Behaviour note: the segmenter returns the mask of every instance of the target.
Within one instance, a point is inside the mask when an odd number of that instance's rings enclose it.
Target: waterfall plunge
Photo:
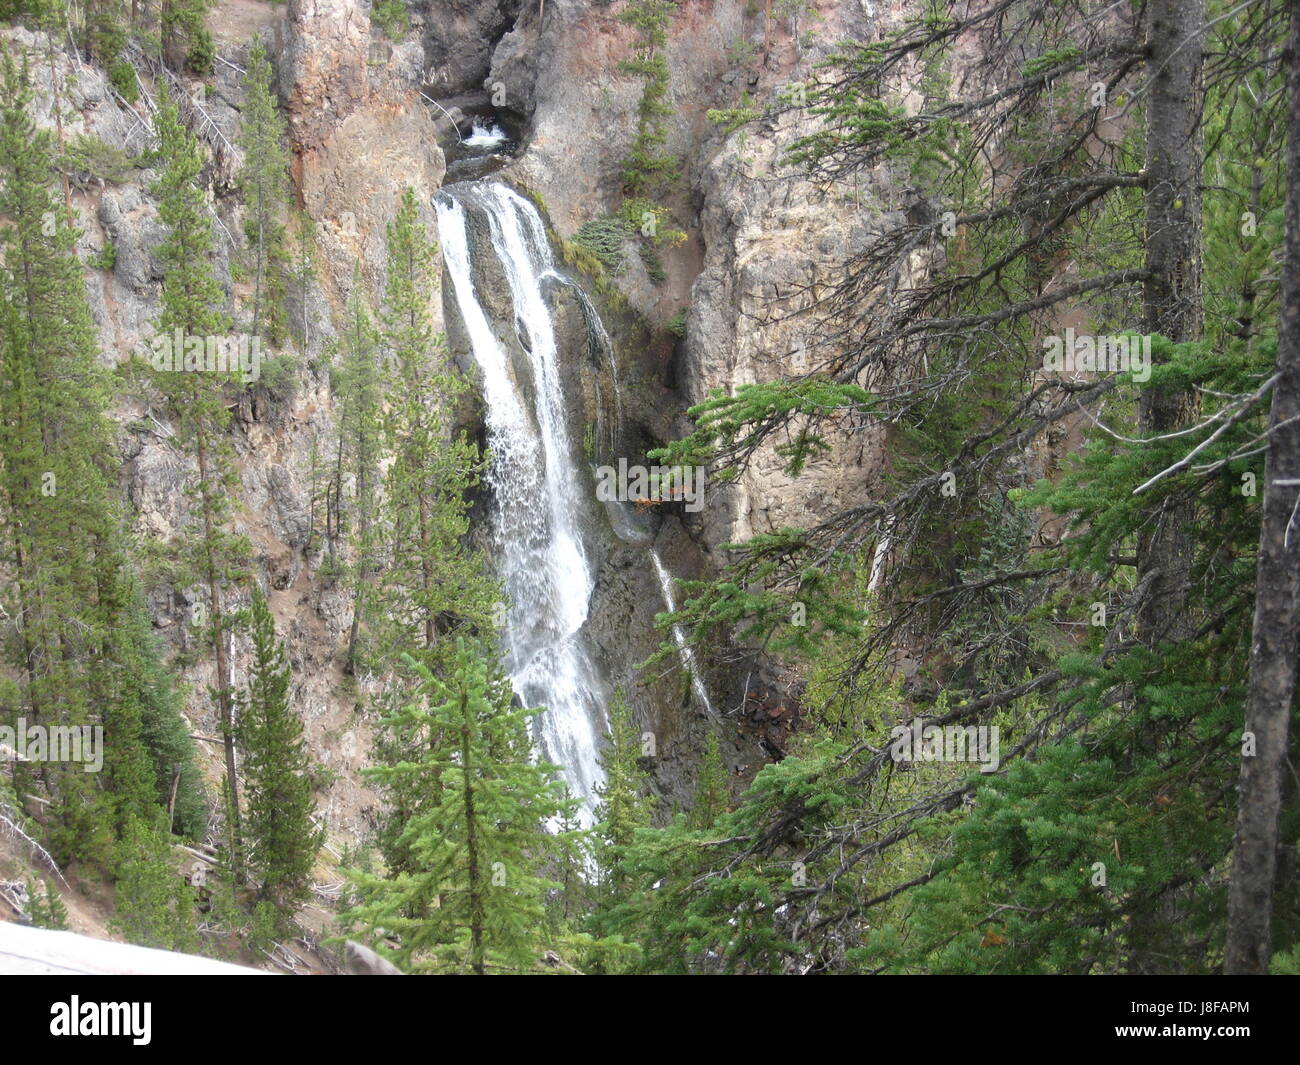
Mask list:
[[[526,705],[547,707],[537,720],[542,756],[559,766],[572,793],[583,801],[582,824],[589,825],[603,775],[598,762],[599,740],[604,731],[604,694],[582,634],[595,581],[572,497],[588,479],[574,455],[566,424],[555,334],[542,283],[558,276],[541,218],[531,203],[499,183],[476,183],[441,191],[436,200],[443,254],[474,356],[482,372],[487,428],[494,461],[488,478],[495,504],[494,528],[500,571],[510,606],[503,646],[513,688]],[[492,249],[505,271],[530,380],[526,393],[512,377],[509,352],[496,336],[473,284],[467,207],[481,211],[488,223]]]

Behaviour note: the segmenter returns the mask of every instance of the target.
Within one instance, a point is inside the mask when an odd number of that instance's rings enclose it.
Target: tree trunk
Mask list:
[[[1147,57],[1147,172],[1145,262],[1149,275],[1144,285],[1145,329],[1177,343],[1199,340],[1203,331],[1201,280],[1202,228],[1200,184],[1203,152],[1200,130],[1203,96],[1201,83],[1205,0],[1152,0],[1148,10]],[[1165,505],[1153,516],[1151,528],[1141,535],[1138,547],[1139,580],[1153,570],[1158,571],[1137,616],[1144,641],[1153,648],[1163,640],[1177,639],[1190,629],[1185,605],[1191,550],[1186,525],[1190,519],[1186,506]],[[1198,408],[1193,393],[1152,387],[1143,392],[1140,405],[1141,429],[1148,435],[1170,432],[1192,423]]]
[[[230,859],[236,883],[243,883],[243,865],[241,855],[241,831],[231,684],[225,645],[225,632],[220,585],[216,562],[213,554],[215,530],[213,522],[207,456],[206,438],[201,431],[197,443],[197,459],[203,507],[207,583],[209,593],[215,655],[217,697],[223,729],[224,756],[230,807],[228,812],[231,855]]]
[[[266,237],[265,232],[265,208],[259,186],[259,191],[257,207],[258,219],[258,232],[256,244],[255,283],[253,302],[252,334],[259,335]]]
[[[369,499],[369,479],[367,474],[369,458],[368,449],[363,449],[358,474],[358,493],[359,513],[357,575],[353,596],[353,612],[346,655],[345,673],[355,676],[357,665],[356,657],[360,618],[363,607],[363,594],[370,571],[369,541],[371,522],[371,507]]]
[[[1144,330],[1178,344],[1201,339],[1204,325],[1202,298],[1202,206],[1200,190],[1203,150],[1200,126],[1203,111],[1202,52],[1205,27],[1205,0],[1150,0],[1146,25],[1146,152]],[[1145,584],[1146,594],[1136,607],[1137,632],[1144,645],[1154,651],[1164,642],[1176,642],[1191,633],[1192,621],[1187,602],[1190,580],[1192,506],[1172,494],[1155,505],[1138,535],[1137,566],[1139,585]],[[1170,926],[1159,894],[1135,901],[1128,933],[1127,970],[1137,973],[1162,971]],[[1149,387],[1140,394],[1139,425],[1143,436],[1156,436],[1193,425],[1199,409],[1195,394],[1183,389]],[[1154,754],[1155,737],[1145,753]]]
[[[1288,735],[1296,681],[1297,608],[1300,603],[1300,521],[1292,524],[1300,498],[1300,349],[1300,5],[1293,4],[1289,47],[1283,61],[1288,73],[1288,150],[1285,242],[1280,295],[1281,320],[1266,463],[1266,483],[1256,581],[1256,599],[1231,882],[1224,971],[1233,974],[1266,974],[1270,960],[1272,909],[1282,795],[1287,772]]]
[[[434,581],[430,545],[431,541],[430,528],[431,516],[426,487],[422,484],[420,488],[420,518],[421,564],[424,602],[423,603],[425,652],[432,652],[436,642],[436,617],[430,606]]]
[[[60,87],[54,55],[54,47],[55,29],[52,21],[47,28],[47,55],[53,93],[53,105],[52,109],[55,120],[57,145],[59,156],[59,169],[63,194],[66,218],[69,228],[75,228],[75,217],[72,206],[70,185],[64,157],[66,148],[62,116],[62,103]]]
[[[462,687],[461,698],[462,732],[461,763],[464,811],[466,822],[466,838],[469,924],[471,937],[471,966],[476,974],[485,975],[484,945],[483,941],[485,918],[479,861],[476,817],[472,779],[470,707],[468,693]]]

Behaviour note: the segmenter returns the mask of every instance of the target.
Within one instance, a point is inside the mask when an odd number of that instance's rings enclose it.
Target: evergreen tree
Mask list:
[[[286,922],[291,919],[310,892],[311,872],[325,833],[313,825],[314,803],[302,723],[289,704],[290,667],[276,632],[274,618],[261,589],[255,589],[250,610],[250,629],[254,650],[247,690],[239,699],[239,741],[244,754],[245,794],[251,870],[259,880],[262,899],[272,902]]]
[[[583,831],[580,819],[581,804],[572,794],[567,784],[562,782],[560,795],[562,812],[555,823],[557,830],[550,857],[552,874],[559,887],[545,898],[548,918],[547,932],[554,942],[570,942],[569,936],[576,915],[588,913],[592,899],[588,884],[592,847],[592,832]]]
[[[628,881],[618,868],[623,855],[634,840],[637,829],[649,826],[655,798],[648,794],[649,775],[640,763],[641,741],[632,719],[632,711],[621,689],[616,689],[608,707],[609,731],[600,758],[605,780],[599,791],[600,802],[596,809],[596,829],[598,865],[602,880],[613,903],[621,902]]]
[[[594,905],[586,925],[608,945],[623,943],[622,935],[634,926],[629,912],[640,912],[638,896],[643,886],[630,860],[638,831],[649,827],[656,797],[649,793],[649,773],[641,766],[641,741],[632,718],[632,711],[621,689],[616,689],[607,710],[609,729],[600,757],[605,780],[599,791],[600,801],[595,810],[596,822],[592,836],[595,877]],[[612,949],[593,963],[596,970],[612,973],[630,971],[639,957],[639,950],[630,944],[624,952]]]
[[[289,278],[298,318],[294,325],[300,348],[305,351],[309,350],[312,338],[312,314],[310,308],[310,290],[315,277],[315,225],[306,211],[297,211],[295,215],[291,245]]]
[[[379,334],[374,324],[358,266],[354,271],[352,290],[347,303],[345,324],[337,341],[338,357],[330,377],[337,400],[337,444],[333,494],[336,512],[335,531],[341,533],[346,525],[350,531],[353,556],[347,572],[353,600],[353,616],[349,633],[345,668],[350,674],[357,670],[362,620],[368,612],[378,553],[375,518],[379,500],[383,389],[379,359]],[[351,490],[350,506],[345,506],[345,474],[350,474]]]
[[[161,55],[163,59],[172,69],[179,70],[183,66],[198,74],[211,74],[215,47],[212,36],[206,25],[206,16],[213,4],[213,0],[160,0]]]
[[[1297,669],[1297,628],[1300,612],[1300,568],[1290,547],[1297,487],[1300,483],[1300,315],[1300,63],[1300,7],[1292,6],[1288,50],[1292,58],[1286,78],[1287,155],[1284,254],[1279,300],[1281,310],[1276,367],[1277,380],[1270,411],[1265,491],[1256,581],[1256,597],[1241,768],[1224,969],[1229,974],[1265,974],[1272,959],[1274,894],[1288,769]]]
[[[7,635],[7,656],[25,679],[19,712],[35,725],[79,727],[96,723],[90,661],[103,632],[96,608],[97,580],[108,576],[94,561],[94,541],[112,529],[105,468],[104,381],[93,358],[96,344],[75,252],[76,237],[51,189],[50,135],[36,129],[28,114],[31,92],[28,68],[3,55],[3,100],[0,104],[0,210],[12,223],[0,231],[4,263],[0,278],[0,340],[7,384],[0,398],[0,459],[3,482],[7,615],[18,620]],[[43,763],[36,772],[54,800],[51,841],[61,861],[75,853],[103,857],[107,839],[93,781],[76,766]]]
[[[825,745],[803,757],[791,757],[762,769],[734,811],[721,813],[706,829],[692,829],[680,813],[665,827],[639,830],[622,863],[632,884],[625,902],[602,928],[640,946],[640,972],[672,974],[703,972],[783,972],[791,956],[799,956],[801,972],[825,963],[810,947],[800,952],[791,902],[809,890],[802,884],[820,884],[841,865],[838,852],[822,853],[819,844],[825,834],[858,807],[852,776],[833,747]],[[829,913],[859,897],[852,883],[832,880],[820,898]],[[776,814],[793,809],[800,810],[800,833],[796,838],[768,832],[768,823]],[[720,862],[730,866],[726,875],[716,875]]]
[[[48,880],[34,882],[28,879],[25,883],[27,893],[29,914],[34,927],[58,930],[68,930],[68,915],[66,907],[56,887]]]
[[[251,332],[259,336],[263,330],[273,343],[280,342],[286,333],[285,301],[288,285],[288,239],[282,219],[289,202],[289,157],[284,141],[286,126],[272,87],[272,69],[260,37],[250,51],[247,70],[243,80],[245,96],[239,142],[244,158],[239,177],[239,186],[247,212],[244,227],[252,260],[253,292]]]
[[[148,659],[151,648],[135,625],[136,617],[131,609],[133,583],[124,571],[119,570],[117,585],[108,591],[112,614],[121,619],[121,624],[106,634],[102,649],[105,712],[103,716],[105,759],[103,774],[114,801],[114,824],[119,837],[124,834],[128,823],[133,820],[151,824],[159,820],[161,805],[155,765],[144,736],[144,722],[149,694],[146,678],[155,662]]]
[[[197,952],[200,946],[195,922],[193,893],[175,869],[166,835],[147,823],[133,818],[129,823],[117,851],[115,866],[116,890],[116,912],[110,926],[130,942],[138,945],[192,953]]]
[[[467,546],[469,493],[478,484],[483,462],[476,446],[463,434],[452,436],[451,414],[469,386],[448,366],[443,338],[434,332],[431,309],[436,298],[437,250],[419,220],[415,191],[407,186],[387,235],[387,280],[383,310],[383,343],[386,353],[384,443],[393,460],[386,475],[383,512],[384,534],[392,549],[375,601],[376,614],[388,622],[383,644],[410,649],[414,658],[434,668],[440,636],[466,627],[477,632],[487,632],[498,590],[486,576],[486,559]]]
[[[436,297],[437,254],[419,218],[415,192],[407,187],[388,231],[387,278],[383,308],[383,347],[385,351],[383,446],[392,459],[386,474],[379,518],[387,555],[368,606],[374,667],[389,679],[382,699],[393,709],[407,699],[416,681],[390,649],[402,649],[438,675],[444,675],[456,632],[489,632],[492,606],[500,596],[482,553],[468,546],[470,490],[478,484],[482,462],[477,447],[463,435],[452,436],[451,413],[467,385],[449,369],[442,337],[434,332],[430,307]],[[437,796],[421,790],[406,791],[400,777],[383,786],[390,813],[380,831],[379,844],[392,870],[411,869],[411,856],[400,843],[408,816]],[[376,737],[377,756],[385,761],[419,754],[405,749],[403,736],[381,727]]]
[[[26,76],[6,54],[3,69],[5,101],[0,119],[0,208],[14,223],[3,231],[5,269],[0,287],[0,314],[6,323],[0,347],[13,385],[0,400],[1,525],[18,567],[13,588],[17,614],[25,620],[11,648],[27,681],[21,707],[34,724],[103,727],[103,773],[87,776],[80,765],[44,765],[39,774],[54,798],[48,823],[55,851],[84,861],[107,860],[109,839],[122,836],[132,818],[152,824],[170,801],[158,759],[165,758],[167,784],[175,767],[187,781],[180,793],[187,833],[198,835],[206,815],[186,724],[174,701],[163,704],[158,693],[174,690],[149,629],[130,568],[129,542],[117,493],[110,425],[105,415],[110,396],[107,379],[96,360],[97,346],[75,250],[76,234],[65,226],[51,183],[49,136],[34,129],[26,113],[31,95]],[[160,743],[163,730],[175,739]]]
[[[717,734],[710,730],[699,765],[694,799],[688,816],[688,826],[697,830],[708,829],[719,816],[729,808],[730,799],[728,773],[722,757]]]
[[[79,35],[82,49],[106,71],[113,86],[130,103],[136,102],[139,95],[134,69],[124,55],[128,28],[123,0],[86,0]]]
[[[154,634],[138,584],[133,582],[124,594],[129,598],[123,623],[115,633],[115,644],[107,655],[121,675],[120,705],[138,705],[139,736],[152,764],[148,778],[154,782],[156,804],[166,811],[169,830],[189,840],[202,841],[208,824],[208,803],[205,785],[196,760],[192,729],[183,712],[183,698],[173,673],[164,665],[159,638]]]
[[[154,190],[159,198],[159,214],[168,234],[158,253],[164,265],[159,338],[166,343],[179,334],[186,348],[183,369],[178,351],[172,368],[156,372],[157,385],[169,401],[179,425],[178,440],[190,449],[197,467],[197,482],[190,491],[200,527],[186,540],[182,558],[196,578],[204,584],[208,599],[200,628],[213,649],[216,671],[215,692],[225,744],[226,785],[229,793],[228,840],[237,877],[241,876],[239,808],[229,656],[229,624],[224,605],[225,590],[243,577],[242,564],[247,555],[247,541],[229,532],[230,499],[237,480],[227,433],[230,417],[231,374],[205,369],[190,349],[225,334],[230,323],[223,309],[225,300],[211,264],[212,232],[203,193],[197,183],[203,162],[197,140],[183,128],[176,107],[163,91],[156,122],[164,170]]]
[[[422,679],[416,702],[401,708],[387,724],[421,739],[422,758],[377,768],[371,772],[380,782],[407,775],[438,789],[441,800],[427,805],[407,822],[406,834],[419,868],[386,879],[355,871],[350,876],[357,902],[345,913],[345,923],[375,934],[379,928],[400,940],[393,957],[410,972],[527,971],[535,967],[544,944],[539,940],[545,919],[544,895],[557,886],[539,873],[546,851],[555,843],[542,826],[564,816],[566,804],[552,766],[534,760],[529,737],[529,719],[539,711],[517,707],[507,681],[491,666],[482,649],[458,637],[452,667],[445,682],[413,660],[410,665]]]
[[[624,163],[624,186],[633,197],[643,197],[655,194],[677,172],[678,160],[665,150],[667,135],[663,120],[674,112],[668,101],[669,71],[664,49],[675,6],[670,0],[631,0],[619,14],[619,20],[636,28],[640,32],[636,56],[621,63],[622,72],[642,77],[644,86],[637,113],[637,129],[629,154]]]

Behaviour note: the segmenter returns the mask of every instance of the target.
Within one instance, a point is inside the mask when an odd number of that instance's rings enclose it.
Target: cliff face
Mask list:
[[[366,6],[351,0],[291,0],[282,33],[283,53],[277,65],[294,147],[296,176],[305,209],[316,222],[328,267],[326,279],[336,297],[349,291],[353,263],[360,263],[371,283],[381,282],[385,226],[395,211],[402,188],[411,184],[425,210],[424,223],[435,224],[428,204],[443,178],[445,165],[432,118],[416,93],[409,88],[409,46],[394,57],[385,47],[372,50],[372,34]]]
[[[413,5],[424,20],[422,42],[431,91],[440,94],[455,95],[473,92],[480,88],[489,71],[494,51],[501,39],[514,25],[524,6],[523,0],[442,0],[437,3]]]
[[[824,323],[816,312],[796,317],[822,279],[860,247],[889,204],[889,188],[869,179],[854,187],[816,188],[783,161],[795,138],[811,131],[813,119],[796,113],[727,135],[706,117],[709,110],[739,106],[743,96],[760,108],[813,74],[813,67],[843,38],[872,39],[885,12],[871,3],[821,3],[771,23],[741,0],[686,0],[675,9],[665,53],[670,67],[668,146],[682,161],[682,178],[669,203],[689,239],[683,247],[662,254],[668,279],[655,287],[634,255],[618,282],[631,304],[655,326],[687,307],[687,336],[669,373],[680,406],[701,401],[709,392],[813,369],[828,352],[815,346]],[[542,17],[529,5],[494,51],[487,83],[527,118],[528,138],[509,175],[541,193],[557,231],[568,238],[586,221],[618,206],[623,162],[634,132],[641,82],[619,71],[635,46],[635,31],[616,18],[623,5],[569,0],[548,0]],[[758,532],[814,521],[837,503],[867,495],[877,483],[881,437],[878,426],[845,426],[830,452],[793,483],[768,448],[740,484],[717,492],[692,531],[703,550]]]
[[[221,58],[213,78],[186,82],[206,114],[205,134],[219,159],[210,171],[218,273],[232,290],[240,290],[241,216],[231,189],[249,28],[269,41],[290,126],[296,193],[317,227],[319,276],[294,314],[307,321],[309,340],[291,385],[275,393],[255,388],[239,407],[232,433],[241,479],[235,528],[254,544],[255,577],[268,591],[295,671],[295,693],[316,759],[338,774],[317,797],[335,843],[363,840],[378,808],[358,771],[368,760],[369,726],[358,707],[371,681],[342,674],[351,603],[321,571],[320,543],[307,544],[312,518],[312,455],[330,440],[334,415],[323,358],[355,272],[373,294],[382,289],[384,230],[404,186],[413,184],[430,230],[437,232],[431,201],[447,170],[439,139],[450,127],[419,95],[493,109],[520,129],[520,148],[502,176],[537,193],[562,238],[620,203],[623,157],[632,139],[642,83],[619,70],[634,48],[634,30],[616,19],[623,5],[602,0],[440,0],[412,5],[413,33],[394,44],[373,29],[364,0],[290,0],[287,10],[249,0],[237,13],[213,16]],[[861,245],[879,212],[892,208],[888,186],[865,180],[859,188],[815,188],[783,165],[782,156],[810,119],[794,116],[727,135],[705,117],[710,108],[736,107],[746,92],[759,107],[803,76],[845,35],[871,38],[878,5],[824,1],[769,23],[743,0],[682,0],[671,25],[669,147],[682,159],[682,175],[669,204],[687,242],[663,253],[665,281],[653,284],[635,253],[618,279],[629,309],[602,308],[615,345],[611,366],[573,368],[577,430],[610,417],[611,374],[618,376],[626,418],[611,435],[610,453],[637,462],[648,448],[688,429],[683,410],[709,393],[817,366],[818,317],[786,317],[826,274]],[[766,449],[739,485],[707,490],[705,510],[648,519],[620,529],[620,516],[602,515],[592,638],[611,682],[634,688],[667,755],[657,766],[659,789],[680,800],[692,786],[694,752],[704,727],[681,675],[649,685],[632,669],[662,638],[652,623],[664,600],[644,547],[654,542],[670,571],[681,576],[705,575],[720,564],[718,545],[757,532],[813,521],[843,500],[866,498],[876,485],[882,443],[877,427],[845,425],[829,454],[793,483]],[[156,173],[137,170],[122,181],[75,190],[86,260],[113,244],[114,265],[90,271],[90,291],[104,350],[120,363],[140,349],[159,313],[161,228],[150,186]],[[119,410],[125,486],[142,542],[165,544],[185,534],[191,464],[170,441],[171,429],[144,394],[131,394]],[[110,92],[105,77],[55,45],[56,75],[67,111],[66,136],[85,131],[134,154],[147,145],[146,106],[128,107]],[[153,622],[177,653],[189,649],[188,613],[199,592],[155,579],[149,588]],[[186,669],[187,709],[198,735],[216,736],[216,710],[207,693],[212,668],[205,659]],[[748,678],[706,668],[717,704],[736,706]],[[731,764],[752,767],[763,755],[753,735],[727,736]],[[559,315],[576,349],[585,350],[583,309],[572,299]],[[39,65],[38,120],[52,127],[53,83]],[[233,648],[234,682],[245,680],[250,646],[241,637]],[[685,309],[686,338],[675,343],[662,326]],[[44,52],[43,37],[11,29],[9,39]],[[468,366],[454,321],[448,321],[452,347]],[[219,745],[206,744],[215,778]]]

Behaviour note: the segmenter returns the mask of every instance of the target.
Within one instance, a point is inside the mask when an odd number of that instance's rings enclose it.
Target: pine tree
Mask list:
[[[452,437],[451,412],[467,385],[449,369],[442,337],[434,332],[430,306],[436,298],[437,251],[419,220],[416,194],[408,187],[388,231],[387,278],[382,316],[385,355],[383,446],[392,459],[387,471],[379,516],[387,563],[378,575],[368,611],[376,668],[389,679],[383,698],[393,707],[407,699],[415,681],[391,649],[403,649],[436,674],[445,673],[455,633],[490,631],[492,605],[500,596],[482,553],[468,546],[470,490],[477,485],[482,462],[477,447],[462,435]],[[379,834],[379,846],[392,869],[410,868],[410,854],[399,844],[408,816],[435,797],[422,791],[403,792],[400,778],[384,791],[390,812]],[[376,737],[376,749],[384,760],[401,757],[403,737],[381,728]]]
[[[110,613],[121,619],[121,624],[106,634],[100,660],[105,701],[104,730],[105,763],[103,770],[106,786],[113,795],[115,828],[120,837],[132,819],[153,824],[162,808],[154,762],[144,736],[144,721],[149,691],[145,682],[153,663],[148,658],[149,646],[136,626],[131,602],[134,586],[125,570],[119,572],[116,585],[108,591]]]
[[[315,226],[310,216],[304,211],[297,211],[295,215],[291,245],[289,278],[298,319],[295,323],[295,331],[300,348],[305,351],[310,349],[312,334],[312,315],[310,307],[311,286],[315,278]]]
[[[490,664],[483,649],[458,637],[451,670],[445,682],[414,661],[409,664],[423,680],[415,702],[398,710],[387,724],[422,740],[420,761],[404,761],[371,771],[380,782],[405,775],[439,789],[440,801],[429,804],[407,822],[406,835],[419,868],[385,879],[355,871],[350,876],[357,902],[344,916],[347,925],[400,938],[394,958],[411,972],[526,971],[534,968],[543,945],[539,937],[545,921],[544,895],[557,886],[537,872],[552,841],[542,826],[563,817],[566,805],[554,767],[534,760],[529,735],[529,719],[538,712],[517,706],[507,681]]]
[[[286,127],[272,87],[272,71],[263,42],[258,37],[250,51],[244,84],[245,96],[239,142],[244,158],[239,177],[239,186],[247,211],[244,228],[252,260],[253,286],[251,332],[259,336],[264,329],[271,342],[280,342],[286,331],[286,299],[288,284],[288,239],[282,219],[289,201],[289,157],[284,141]]]
[[[200,945],[195,925],[192,889],[182,880],[174,865],[167,836],[150,824],[132,818],[118,846],[115,860],[116,912],[109,926],[133,944],[185,952],[196,952]]]
[[[1286,84],[1287,156],[1284,253],[1280,298],[1281,313],[1276,368],[1277,378],[1270,413],[1265,492],[1256,582],[1257,586],[1244,736],[1250,736],[1253,747],[1242,756],[1224,970],[1230,974],[1265,974],[1272,958],[1274,898],[1283,804],[1286,791],[1297,668],[1297,615],[1300,610],[1300,568],[1289,542],[1300,477],[1300,380],[1300,64],[1300,9],[1292,5],[1288,52],[1292,58]]]
[[[640,35],[636,57],[621,63],[621,71],[644,78],[644,88],[638,107],[637,130],[628,156],[624,162],[624,186],[635,197],[643,197],[659,191],[665,182],[675,174],[678,164],[677,158],[665,150],[667,135],[663,120],[674,112],[668,101],[669,71],[664,49],[667,44],[667,31],[672,21],[674,6],[669,0],[632,0],[619,15],[619,20],[636,28]]]
[[[0,211],[13,222],[0,231],[4,262],[0,292],[0,333],[6,388],[0,396],[0,460],[3,464],[3,520],[13,630],[8,655],[25,679],[21,711],[35,724],[80,726],[94,723],[90,677],[83,665],[101,632],[97,623],[86,629],[68,625],[71,618],[88,624],[95,599],[93,548],[88,538],[108,531],[103,475],[96,452],[107,441],[94,420],[102,410],[103,383],[93,360],[95,340],[74,251],[76,238],[50,188],[52,150],[48,134],[37,131],[28,114],[31,92],[26,62],[20,69],[8,52],[3,55],[3,96],[0,109]],[[72,768],[45,763],[36,772],[55,800],[51,839],[61,860],[75,852],[101,855],[106,839],[89,804],[94,783]]]
[[[569,942],[575,916],[588,913],[592,900],[588,882],[591,868],[593,833],[583,830],[580,819],[581,803],[575,799],[566,783],[561,782],[561,812],[555,824],[557,831],[551,842],[549,874],[558,882],[558,888],[546,896],[547,917],[547,933],[556,943]]]
[[[121,21],[122,7],[120,0],[87,0],[81,23],[81,47],[90,57],[106,67],[119,55],[125,32]]]
[[[168,785],[175,769],[186,779],[179,793],[186,833],[198,836],[207,817],[187,727],[175,702],[160,699],[160,692],[174,693],[172,678],[162,663],[130,569],[130,544],[116,489],[115,457],[106,411],[111,391],[96,358],[97,346],[75,250],[76,234],[65,226],[51,182],[49,137],[33,129],[25,113],[31,95],[24,75],[6,55],[4,69],[5,103],[0,138],[1,208],[14,222],[4,230],[6,272],[0,285],[0,313],[6,321],[1,350],[13,385],[0,400],[0,470],[3,474],[0,522],[15,560],[22,559],[13,590],[24,624],[16,647],[27,681],[24,709],[37,723],[102,726],[104,766],[98,777],[83,773],[80,766],[44,766],[41,774],[54,799],[47,822],[56,851],[85,861],[108,860],[111,836],[122,837],[131,819],[152,823],[172,800]]]
[[[206,16],[214,0],[160,0],[161,55],[165,63],[178,71],[183,65],[199,75],[211,73],[215,51],[213,39],[206,25]]]
[[[202,841],[208,824],[208,802],[204,783],[196,758],[191,726],[183,714],[183,699],[174,674],[165,666],[160,641],[153,631],[139,584],[133,581],[123,593],[128,600],[122,624],[114,631],[115,642],[106,655],[120,675],[119,705],[138,705],[139,735],[151,763],[156,805],[166,811],[168,829],[189,840]]]
[[[164,170],[154,190],[159,198],[159,216],[168,233],[159,253],[164,266],[159,334],[165,341],[179,334],[185,343],[186,368],[157,371],[158,387],[169,400],[179,424],[178,440],[191,449],[197,466],[197,484],[191,489],[200,525],[196,535],[187,539],[184,560],[207,590],[206,616],[200,626],[213,649],[216,669],[215,694],[223,732],[227,788],[230,796],[228,839],[237,879],[241,870],[237,775],[228,643],[229,625],[224,606],[225,589],[242,578],[242,563],[247,555],[247,541],[229,532],[230,498],[237,481],[226,431],[230,422],[229,374],[204,369],[200,361],[192,361],[191,345],[202,346],[205,338],[222,336],[228,328],[224,297],[210,261],[213,237],[202,191],[197,184],[203,162],[197,141],[181,124],[177,108],[162,91],[156,121]]]
[[[350,674],[357,671],[362,621],[368,613],[378,551],[375,518],[379,498],[383,391],[379,359],[379,334],[374,324],[358,266],[354,271],[352,290],[347,303],[345,325],[337,340],[338,354],[331,378],[337,401],[337,444],[333,493],[336,511],[335,532],[342,532],[346,523],[349,528],[353,556],[347,572],[353,600],[353,616],[349,634],[345,668]],[[351,506],[344,506],[345,474],[351,474]]]
[[[50,880],[33,881],[29,878],[25,883],[27,893],[29,914],[34,927],[65,931],[68,927],[68,915],[66,907],[58,890]]]
[[[694,797],[688,817],[688,826],[697,830],[708,829],[722,813],[726,812],[730,805],[729,783],[727,769],[722,757],[716,732],[710,731],[706,740],[705,749],[700,760]]]
[[[413,650],[413,656],[432,667],[441,634],[464,627],[485,632],[489,626],[497,589],[485,576],[487,565],[482,555],[464,545],[469,532],[468,493],[477,485],[482,463],[477,447],[463,435],[452,438],[451,412],[468,387],[463,378],[449,369],[442,337],[434,332],[431,309],[436,296],[437,250],[420,222],[414,189],[404,189],[397,215],[387,230],[387,280],[383,310],[383,342],[387,353],[385,447],[393,457],[385,483],[383,519],[392,554],[376,598],[376,613],[390,620],[384,643]]]
[[[239,741],[244,754],[245,794],[251,872],[261,881],[260,896],[273,904],[287,922],[310,893],[311,872],[325,833],[313,825],[313,788],[308,774],[309,762],[302,723],[289,704],[290,666],[276,632],[274,618],[264,595],[256,588],[249,611],[253,653],[247,690],[239,698]]]
[[[649,826],[655,798],[648,794],[648,774],[640,765],[641,741],[632,719],[632,711],[621,689],[616,689],[608,707],[609,731],[600,758],[605,780],[599,791],[600,802],[596,809],[597,861],[601,878],[614,905],[621,901],[627,885],[627,878],[618,868],[626,850],[633,843],[637,829]]]

